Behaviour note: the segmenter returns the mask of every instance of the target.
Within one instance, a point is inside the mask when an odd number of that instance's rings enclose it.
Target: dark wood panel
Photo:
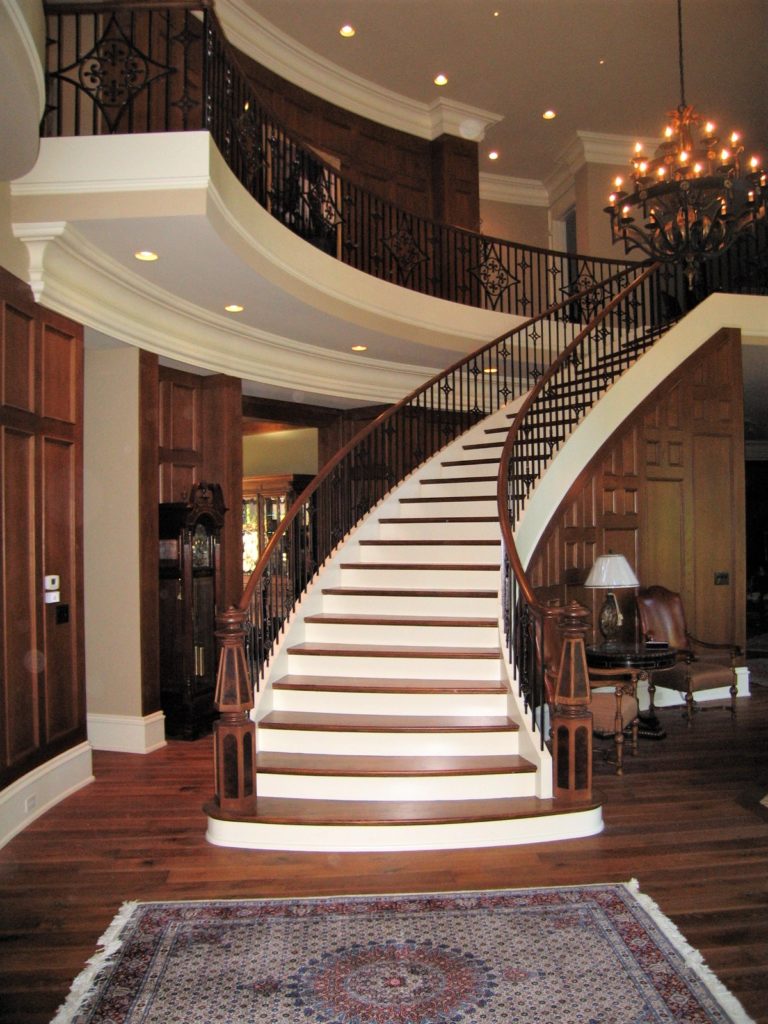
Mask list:
[[[467,890],[604,883],[638,878],[641,891],[656,901],[758,1024],[768,1024],[768,816],[759,804],[768,784],[768,749],[765,743],[768,688],[755,686],[755,696],[739,700],[736,720],[716,709],[699,714],[692,730],[673,708],[660,711],[668,737],[662,741],[641,741],[638,757],[628,757],[621,778],[603,757],[611,745],[596,740],[595,787],[602,799],[606,830],[590,838],[517,847],[399,853],[299,853],[227,849],[206,844],[202,805],[212,792],[210,738],[189,743],[175,742],[147,756],[94,752],[95,782],[47,813],[0,851],[0,937],[3,953],[0,969],[0,1024],[47,1024],[124,900],[226,899]]]
[[[0,399],[4,405],[31,412],[34,408],[35,354],[35,320],[30,314],[15,307],[10,303],[6,303],[4,310],[4,322],[2,334],[2,349],[0,353],[0,374],[2,374],[2,385]]]
[[[0,603],[2,607],[2,679],[0,685],[2,696],[2,761],[0,768],[5,777],[17,766],[33,755],[40,745],[40,687],[44,665],[39,634],[39,624],[34,520],[29,511],[35,507],[35,436],[2,428],[2,504],[0,511],[3,586],[0,590]]]
[[[76,534],[77,472],[76,449],[73,444],[49,438],[42,438],[43,518],[43,575],[59,575],[61,586],[59,604],[44,605],[45,675],[44,729],[47,742],[55,742],[76,731],[85,716],[84,679],[78,653],[77,637],[79,611],[77,598],[79,578],[75,538]]]
[[[3,555],[0,591],[3,595],[2,642],[6,664],[0,680],[4,717],[4,758],[0,768],[0,784],[4,785],[85,738],[83,594],[82,573],[82,327],[36,304],[27,285],[0,269],[0,302],[2,306],[2,348],[15,354],[5,361],[3,396],[14,399],[0,406],[0,425],[3,429]],[[57,605],[44,604],[43,577],[48,574],[60,575],[62,601]]]
[[[76,422],[78,413],[78,397],[80,385],[78,374],[81,347],[79,338],[65,332],[52,325],[47,319],[42,323],[41,340],[41,364],[42,398],[41,415],[45,418],[57,420],[72,424]]]

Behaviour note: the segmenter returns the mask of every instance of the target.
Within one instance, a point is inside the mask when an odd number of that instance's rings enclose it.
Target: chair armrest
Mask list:
[[[635,693],[640,670],[631,668],[594,668],[590,667],[588,672],[590,689],[613,685],[617,687],[621,687],[624,692],[631,694]]]
[[[686,637],[691,644],[710,650],[720,650],[729,652],[733,657],[739,657],[743,654],[741,648],[737,645],[726,643],[716,643],[703,641],[689,633],[686,633]]]

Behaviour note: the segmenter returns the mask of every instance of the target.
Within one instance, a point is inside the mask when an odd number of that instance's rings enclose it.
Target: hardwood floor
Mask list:
[[[612,744],[596,742],[595,786],[602,796],[606,827],[602,835],[582,840],[512,848],[397,854],[309,854],[254,852],[213,847],[205,842],[202,806],[212,793],[211,739],[174,743],[148,757],[95,753],[96,782],[46,814],[0,851],[0,1023],[5,1024],[47,1024],[123,901],[280,896],[519,887],[638,879],[642,891],[657,901],[759,1024],[768,1024],[768,810],[759,803],[768,793],[768,688],[756,686],[752,698],[739,700],[735,723],[725,710],[709,709],[697,715],[690,730],[677,710],[661,710],[666,741],[642,740],[638,758],[627,757],[624,778],[616,777],[601,756]]]

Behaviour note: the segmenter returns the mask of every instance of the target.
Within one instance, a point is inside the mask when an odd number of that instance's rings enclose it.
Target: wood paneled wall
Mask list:
[[[27,286],[0,267],[0,460],[2,468],[2,498],[0,509],[0,788],[44,761],[86,739],[84,661],[82,522],[82,405],[83,344],[81,327],[37,305]],[[44,576],[60,576],[60,601],[53,605],[44,603]]]
[[[743,407],[740,333],[724,328],[665,381],[607,442],[574,484],[546,530],[530,562],[529,577],[543,600],[577,600],[592,611],[594,620],[605,593],[585,589],[582,584],[597,555],[611,551],[626,555],[643,585],[661,584],[682,594],[690,630],[704,639],[744,643],[746,596]],[[634,634],[635,623],[633,591],[617,591],[628,637]]]
[[[332,158],[340,173],[352,182],[416,215],[475,231],[480,229],[478,144],[445,134],[431,141],[379,124],[332,104],[301,89],[242,54],[239,62],[254,86],[256,94],[296,141]]]

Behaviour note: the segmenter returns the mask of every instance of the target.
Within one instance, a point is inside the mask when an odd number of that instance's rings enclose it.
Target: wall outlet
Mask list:
[[[37,806],[37,798],[35,794],[32,794],[27,797],[24,804],[25,813],[28,814],[35,810]]]
[[[729,585],[729,572],[714,572],[714,585],[718,586]]]

